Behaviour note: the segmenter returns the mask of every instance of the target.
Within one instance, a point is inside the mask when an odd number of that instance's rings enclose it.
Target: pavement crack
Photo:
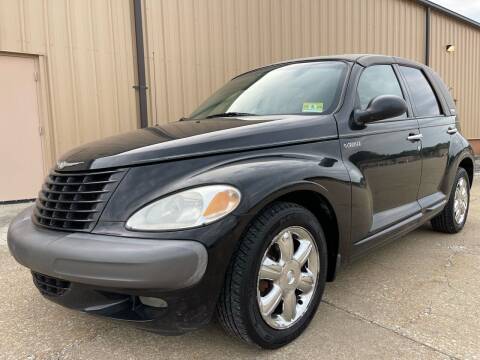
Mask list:
[[[466,246],[462,245],[458,246],[452,245],[448,245],[447,247],[450,252],[451,250],[451,254],[448,256],[446,264],[444,266],[443,272],[443,276],[448,287],[449,288],[454,291],[454,292],[463,294],[465,293],[463,290],[459,289],[453,285],[452,284],[449,277],[448,272],[450,269],[454,267],[455,263],[454,259],[458,254],[465,253]]]
[[[412,318],[401,323],[401,326],[410,325],[412,325],[424,317],[432,315],[433,311],[433,301],[429,300],[431,301],[428,301],[428,305],[421,311]]]
[[[336,305],[327,300],[322,300],[322,302],[340,311],[342,311],[360,320],[381,328],[404,338],[412,342],[429,349],[433,351],[443,355],[453,360],[461,360],[461,359],[451,354],[445,352],[433,346],[420,341],[405,334],[395,329],[379,323],[373,320],[371,320],[359,314],[342,307]]]
[[[75,340],[65,345],[59,349],[53,349],[47,353],[39,354],[31,354],[28,359],[34,360],[38,358],[46,359],[51,360],[61,360],[67,357],[69,353],[83,344],[90,343],[94,341],[101,336],[103,336],[115,330],[117,326],[108,327],[100,328],[94,333],[83,338]]]

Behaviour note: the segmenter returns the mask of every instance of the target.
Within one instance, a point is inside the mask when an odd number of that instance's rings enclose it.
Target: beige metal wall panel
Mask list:
[[[462,126],[462,131],[468,139],[480,139],[480,118],[478,108],[480,101],[480,29],[465,23],[457,21],[440,13],[432,12],[431,23],[431,65],[441,76],[449,87],[456,102]],[[455,45],[455,51],[450,53],[446,51],[446,45]]]
[[[135,64],[131,4],[131,0],[0,0],[0,52],[10,52],[28,54],[37,54],[41,58],[40,79],[42,91],[48,92],[41,97],[46,98],[45,111],[46,142],[51,154],[45,154],[49,162],[62,153],[79,144],[117,133],[137,128],[138,124],[136,92],[132,87],[135,83]]]
[[[412,0],[144,0],[146,55],[148,60],[149,106],[150,122],[154,124],[172,121],[188,114],[216,89],[235,75],[255,67],[282,60],[301,57],[347,53],[379,53],[401,56],[420,61],[424,60],[425,9]]]
[[[150,124],[164,123],[188,114],[216,89],[235,75],[255,67],[291,58],[344,53],[378,53],[402,56],[422,62],[424,58],[425,9],[413,0],[143,0],[144,26]],[[41,122],[46,130],[43,148],[49,152],[44,157],[49,164],[60,154],[77,144],[138,127],[136,91],[132,88],[136,81],[132,0],[0,0],[0,51],[38,55]],[[478,103],[480,94],[476,83],[479,79],[480,31],[454,19],[432,12],[431,63],[453,89],[467,137],[480,139],[480,122],[476,119],[474,106]],[[445,53],[444,46],[451,41],[458,50],[452,54]]]

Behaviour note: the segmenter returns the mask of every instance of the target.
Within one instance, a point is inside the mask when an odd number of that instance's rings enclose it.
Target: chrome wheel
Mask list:
[[[461,177],[458,182],[455,190],[454,201],[454,214],[455,222],[459,225],[463,223],[465,219],[468,207],[468,203],[469,199],[468,194],[468,184],[465,178]]]
[[[315,242],[311,234],[304,228],[295,226],[286,228],[276,235],[264,254],[259,271],[257,283],[257,299],[261,315],[265,322],[274,329],[284,329],[290,327],[304,315],[308,308],[314,295],[320,266],[319,253]]]

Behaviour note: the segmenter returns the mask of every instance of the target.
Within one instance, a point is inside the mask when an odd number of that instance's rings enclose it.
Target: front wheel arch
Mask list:
[[[273,203],[280,201],[294,203],[304,207],[313,213],[323,229],[327,243],[328,258],[327,281],[332,282],[335,278],[337,269],[340,264],[338,264],[340,251],[340,241],[338,220],[334,209],[331,202],[320,192],[325,189],[319,185],[306,182],[288,186],[272,194],[255,206],[254,213],[259,213]]]

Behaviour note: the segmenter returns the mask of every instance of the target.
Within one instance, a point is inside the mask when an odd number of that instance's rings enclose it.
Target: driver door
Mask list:
[[[348,166],[352,182],[352,240],[358,250],[366,250],[377,243],[389,233],[416,216],[420,216],[421,208],[417,200],[421,174],[421,141],[419,137],[419,128],[417,120],[411,117],[410,109],[409,113],[398,117],[369,123],[360,128],[351,125],[343,128],[344,133],[340,134],[343,157]],[[365,109],[372,99],[380,95],[394,95],[402,97],[409,103],[393,65],[373,65],[366,68],[361,72],[356,88],[356,101],[355,108]]]

